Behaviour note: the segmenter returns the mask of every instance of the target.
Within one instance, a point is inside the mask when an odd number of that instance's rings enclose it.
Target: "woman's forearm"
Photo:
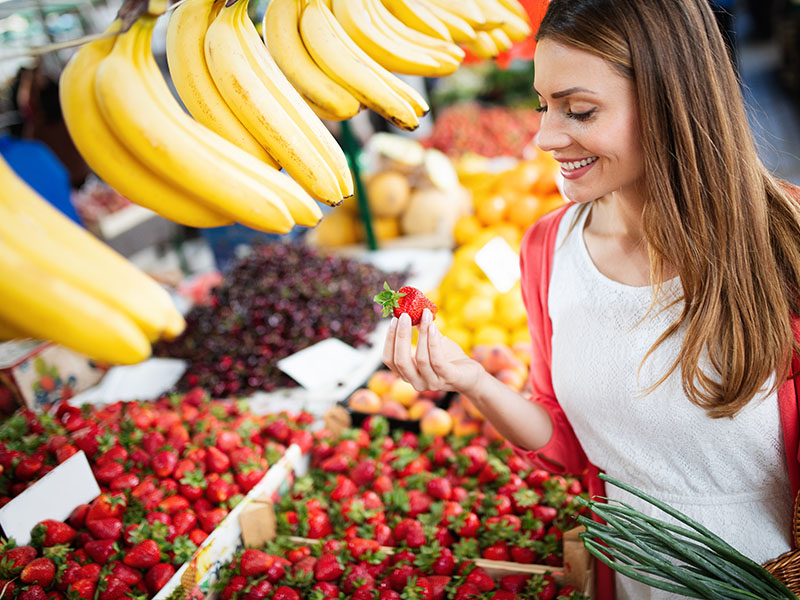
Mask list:
[[[534,450],[541,448],[550,440],[553,430],[553,425],[549,415],[543,407],[523,396],[486,372],[478,380],[475,389],[466,394],[476,407],[504,438],[513,444],[525,449]]]

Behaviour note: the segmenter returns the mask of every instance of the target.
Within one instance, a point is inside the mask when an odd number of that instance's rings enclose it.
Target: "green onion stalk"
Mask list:
[[[585,515],[576,518],[586,529],[580,536],[587,550],[600,561],[621,574],[652,587],[691,598],[719,600],[758,600],[799,599],[790,589],[757,563],[740,553],[721,538],[681,512],[633,487],[605,474],[600,474],[601,479],[651,504],[676,520],[681,524],[668,523],[642,513],[626,503],[613,499],[598,497],[599,500],[576,497],[576,501],[587,507],[606,523],[598,523]]]

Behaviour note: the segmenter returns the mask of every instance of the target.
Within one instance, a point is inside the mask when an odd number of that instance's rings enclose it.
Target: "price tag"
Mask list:
[[[307,390],[314,390],[334,388],[339,385],[344,385],[350,372],[358,367],[364,360],[363,354],[351,346],[336,338],[328,338],[285,358],[278,361],[277,365],[285,373],[291,377]]]
[[[0,509],[0,525],[6,537],[13,537],[18,545],[29,544],[31,530],[36,524],[46,519],[65,520],[78,505],[89,502],[100,494],[100,490],[83,451],[79,451],[59,465]]]
[[[504,293],[510,290],[520,278],[519,256],[504,238],[498,236],[486,243],[475,255],[475,261],[498,291]]]

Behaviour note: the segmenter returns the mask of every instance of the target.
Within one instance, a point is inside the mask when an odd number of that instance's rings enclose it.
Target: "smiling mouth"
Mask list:
[[[578,161],[566,162],[561,162],[561,168],[565,171],[570,172],[586,166],[598,160],[599,157],[595,156]]]

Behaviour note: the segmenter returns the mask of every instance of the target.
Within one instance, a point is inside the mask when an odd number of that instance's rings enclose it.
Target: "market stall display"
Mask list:
[[[38,415],[25,409],[17,412],[0,426],[0,487],[3,506],[76,452],[86,453],[102,494],[87,504],[76,506],[65,520],[47,519],[33,529],[30,545],[14,549],[12,540],[5,542],[2,579],[11,582],[7,591],[15,598],[32,599],[46,593],[70,594],[93,600],[96,591],[105,598],[116,599],[134,592],[152,598],[193,554],[232,509],[267,475],[269,467],[277,462],[289,446],[295,444],[305,453],[311,447],[310,414],[255,416],[235,402],[211,401],[200,388],[183,395],[163,398],[153,403],[118,403],[84,410],[61,403],[53,415]]]
[[[187,316],[187,329],[184,335],[174,341],[159,346],[156,351],[159,355],[186,359],[190,364],[179,385],[181,390],[199,385],[210,390],[215,396],[246,395],[257,390],[269,391],[297,384],[277,367],[277,361],[322,340],[334,337],[354,347],[364,346],[381,317],[371,298],[387,279],[396,286],[403,276],[399,273],[386,273],[375,267],[358,260],[322,253],[305,245],[277,242],[254,247],[252,253],[230,269],[221,285],[214,288],[207,304],[195,305]]]

